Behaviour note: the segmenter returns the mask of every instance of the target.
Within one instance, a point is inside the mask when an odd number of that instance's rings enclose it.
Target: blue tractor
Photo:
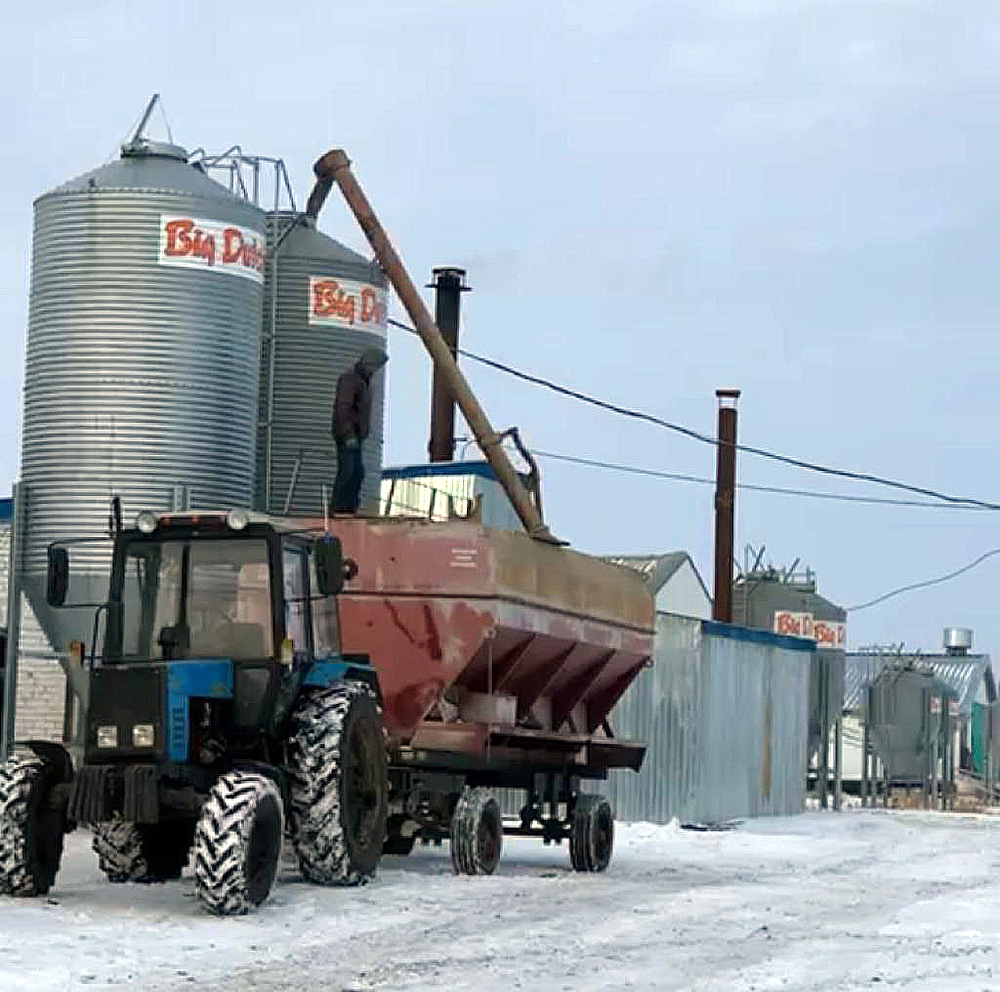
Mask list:
[[[283,837],[290,841],[304,877],[323,885],[357,885],[372,877],[383,849],[387,815],[387,765],[377,677],[367,658],[342,655],[338,625],[337,595],[352,569],[335,537],[293,529],[277,520],[238,510],[227,513],[140,514],[134,527],[115,531],[107,602],[95,604],[68,603],[70,542],[49,547],[48,599],[51,606],[96,608],[94,630],[103,629],[102,643],[71,648],[88,670],[89,693],[82,764],[76,770],[63,747],[39,741],[17,745],[0,768],[0,893],[41,895],[51,888],[60,864],[64,834],[79,824],[91,826],[100,867],[111,882],[158,882],[178,878],[192,855],[197,896],[208,911],[222,915],[245,913],[265,900],[275,880]]]

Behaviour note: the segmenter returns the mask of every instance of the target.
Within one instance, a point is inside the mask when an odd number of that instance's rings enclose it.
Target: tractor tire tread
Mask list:
[[[378,857],[361,864],[354,859],[346,841],[341,805],[342,748],[346,722],[352,706],[362,699],[370,700],[375,714],[380,718],[381,712],[374,692],[364,683],[348,682],[305,695],[294,712],[288,770],[293,841],[302,874],[310,881],[322,885],[350,886],[366,883],[374,877]]]
[[[270,798],[274,800],[281,812],[281,798],[277,788],[271,780],[259,774],[234,771],[221,776],[210,791],[195,830],[194,841],[194,870],[197,895],[205,908],[216,915],[243,915],[259,904],[250,895],[246,874],[247,854],[255,816],[259,806]]]
[[[31,836],[33,809],[38,800],[34,792],[43,787],[46,774],[45,762],[33,753],[15,750],[0,766],[0,893],[18,896],[34,896],[46,893],[53,883],[62,849],[62,834],[58,837],[55,865],[46,867],[32,864],[33,849],[37,858],[37,837],[33,848]]]

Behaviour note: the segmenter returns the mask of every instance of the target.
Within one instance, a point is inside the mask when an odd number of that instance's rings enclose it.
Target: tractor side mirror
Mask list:
[[[338,537],[328,536],[317,541],[314,547],[314,551],[317,581],[320,594],[324,596],[335,595],[339,593],[343,587],[345,576],[344,562],[342,545]]]
[[[49,605],[55,607],[62,607],[66,600],[69,578],[69,561],[68,552],[65,547],[56,545],[49,545],[47,550],[48,560],[46,598]]]

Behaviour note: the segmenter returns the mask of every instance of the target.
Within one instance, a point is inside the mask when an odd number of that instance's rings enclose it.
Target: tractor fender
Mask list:
[[[67,783],[72,780],[74,773],[72,760],[68,752],[62,745],[48,741],[35,740],[21,741],[17,745],[27,748],[45,763],[47,770],[52,777],[52,784]]]

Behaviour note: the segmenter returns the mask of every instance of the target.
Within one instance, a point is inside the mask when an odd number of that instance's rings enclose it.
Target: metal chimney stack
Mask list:
[[[435,322],[453,357],[457,360],[461,294],[471,289],[465,283],[466,270],[455,267],[440,267],[432,270],[432,283],[427,286],[436,290]],[[430,462],[452,461],[454,456],[454,399],[439,368],[435,364],[432,382],[431,429],[428,449]]]
[[[973,632],[970,628],[946,627],[943,632],[943,644],[946,655],[961,656],[968,655],[972,647],[973,639]]]
[[[736,404],[740,394],[739,389],[717,389],[718,408],[717,481],[715,501],[715,547],[713,619],[720,622],[731,623],[733,619],[733,580],[737,414]]]

